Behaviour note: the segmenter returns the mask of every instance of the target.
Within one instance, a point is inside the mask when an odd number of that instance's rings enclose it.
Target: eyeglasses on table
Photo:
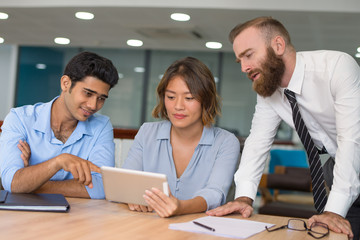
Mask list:
[[[279,227],[273,228],[268,228],[266,225],[265,227],[268,232],[273,232],[282,229],[287,229],[299,231],[307,231],[307,233],[311,236],[316,239],[320,239],[328,235],[329,234],[329,230],[328,225],[320,222],[315,222],[308,228],[304,220],[300,219],[289,219],[287,225],[284,225]]]

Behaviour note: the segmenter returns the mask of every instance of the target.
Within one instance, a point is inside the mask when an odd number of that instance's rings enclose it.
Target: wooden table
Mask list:
[[[160,218],[154,213],[141,213],[129,211],[127,205],[114,203],[103,200],[95,200],[72,198],[67,198],[71,206],[70,212],[66,213],[34,212],[12,211],[0,211],[0,240],[40,239],[54,240],[81,239],[90,239],[105,240],[112,239],[121,240],[154,239],[158,240],[167,239],[175,240],[206,239],[230,239],[208,235],[167,229],[169,224],[189,221],[207,215],[203,214],[193,214],[168,218]],[[285,229],[270,233],[265,231],[253,236],[249,239],[253,240],[258,239],[314,239],[305,233]],[[250,220],[272,223],[279,225],[283,225],[287,223],[288,218],[263,215],[253,215]],[[336,240],[347,239],[345,235],[331,232],[329,236],[322,239],[332,239]],[[241,218],[241,215],[231,215],[227,217],[237,218]]]

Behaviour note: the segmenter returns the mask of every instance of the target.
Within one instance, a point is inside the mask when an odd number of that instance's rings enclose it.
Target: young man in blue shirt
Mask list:
[[[2,184],[6,191],[21,193],[59,193],[69,197],[104,198],[104,194],[99,167],[104,166],[114,166],[114,152],[113,129],[108,117],[95,113],[102,108],[110,89],[118,82],[118,73],[110,60],[90,52],[82,52],[71,59],[65,69],[64,74],[61,78],[61,94],[48,103],[39,103],[11,109],[4,121],[0,141],[0,164]]]

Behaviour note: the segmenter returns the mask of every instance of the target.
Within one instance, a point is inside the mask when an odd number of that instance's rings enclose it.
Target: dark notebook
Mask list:
[[[70,206],[64,196],[60,194],[29,194],[11,193],[1,189],[0,194],[0,210],[9,210],[32,211],[39,211],[62,212],[66,212],[69,210]]]

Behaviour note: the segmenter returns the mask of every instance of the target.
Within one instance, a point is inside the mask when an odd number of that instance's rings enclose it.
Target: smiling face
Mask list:
[[[181,76],[176,76],[170,80],[166,88],[165,93],[165,106],[168,117],[174,128],[188,129],[200,127],[201,129],[203,126],[202,120],[201,118],[202,114],[202,110],[201,103],[193,97],[187,85]]]
[[[260,30],[254,27],[250,27],[241,32],[239,35],[235,37],[233,44],[233,49],[237,60],[241,65],[242,71],[246,73],[248,77],[253,83],[253,89],[260,95],[264,97],[271,96],[280,85],[285,69],[284,61],[276,55],[272,47],[267,45],[264,37]]]
[[[89,76],[86,77],[81,81],[76,82],[76,84],[72,86],[71,80],[68,76],[64,75],[61,80],[62,93],[64,96],[65,110],[64,115],[69,119],[75,119],[79,121],[85,121],[92,115],[102,108],[108,95],[110,89],[110,85],[102,81],[95,77]]]

